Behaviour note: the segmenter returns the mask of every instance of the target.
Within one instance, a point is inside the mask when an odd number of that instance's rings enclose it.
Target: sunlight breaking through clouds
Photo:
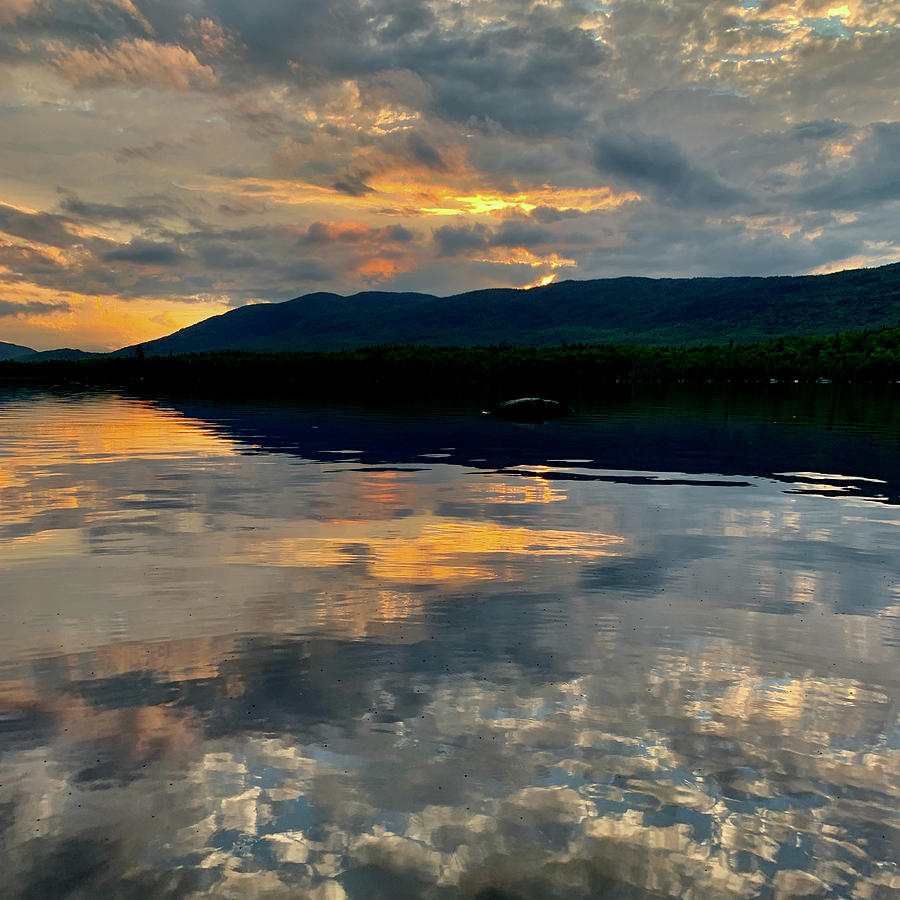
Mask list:
[[[582,278],[628,275],[790,274],[893,261],[897,252],[884,244],[900,203],[900,8],[894,3],[844,2],[673,4],[624,0],[601,3],[436,0],[430,4],[342,1],[326,4],[275,2],[260,14],[222,0],[200,0],[187,14],[141,0],[107,0],[83,5],[76,26],[65,0],[1,0],[0,5],[0,173],[0,300],[22,304],[22,315],[6,316],[4,338],[43,347],[69,343],[102,350],[123,341],[122,317],[130,319],[127,341],[152,338],[207,315],[211,296],[218,311],[250,301],[287,299],[316,289],[350,293],[371,286],[447,294],[468,289],[538,283],[559,271],[550,264],[537,280],[527,257],[518,266],[496,248],[452,257],[429,237],[448,223],[494,228],[506,223],[543,230],[521,249],[537,258],[564,260]],[[312,255],[301,238],[315,222],[365,224],[371,240],[323,242]],[[73,321],[34,313],[36,302],[71,304]],[[92,311],[98,302],[120,309],[107,330]],[[413,235],[401,248],[386,233],[393,224]]]

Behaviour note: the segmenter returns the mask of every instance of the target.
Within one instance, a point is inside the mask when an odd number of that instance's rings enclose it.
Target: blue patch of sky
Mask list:
[[[809,17],[802,19],[802,24],[810,28],[817,36],[846,38],[851,36],[852,32],[845,26],[841,18],[837,16],[829,17]]]

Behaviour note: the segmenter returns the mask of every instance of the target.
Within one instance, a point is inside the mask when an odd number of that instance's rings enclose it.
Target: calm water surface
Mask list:
[[[868,398],[821,386],[759,399],[671,394],[620,401],[545,427],[488,421],[476,411],[362,411],[152,402],[108,395],[0,394],[0,895],[18,897],[582,898],[894,898],[900,896],[900,404],[892,392]]]

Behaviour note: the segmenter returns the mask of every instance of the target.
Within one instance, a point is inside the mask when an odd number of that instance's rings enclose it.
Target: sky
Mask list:
[[[316,291],[418,290],[443,296],[484,287],[520,287],[598,277],[799,274],[895,262],[900,253],[900,0],[808,2],[661,0],[269,0],[0,0],[0,339],[42,349],[66,346],[101,351],[151,339],[248,302],[279,301]]]

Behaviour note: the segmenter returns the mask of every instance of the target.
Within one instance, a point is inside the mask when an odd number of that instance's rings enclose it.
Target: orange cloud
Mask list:
[[[202,52],[210,56],[221,57],[235,49],[237,43],[234,37],[213,19],[205,17],[198,20],[190,15],[186,15],[184,19],[185,29],[188,36],[199,44]]]
[[[193,87],[213,87],[219,82],[212,68],[199,62],[194,53],[178,45],[157,43],[146,39],[119,42],[115,47],[90,50],[79,48],[69,50],[53,43],[48,47],[54,55],[53,63],[59,72],[71,83],[76,86],[108,83],[131,84],[150,84],[176,90],[187,90]]]
[[[365,223],[349,221],[337,221],[314,222],[307,231],[307,240],[314,242],[354,241],[369,237],[376,230]]]
[[[408,258],[396,258],[374,257],[356,266],[355,271],[365,279],[373,281],[381,281],[388,280],[399,274],[410,271],[415,267],[414,261]]]
[[[573,259],[564,258],[555,253],[544,256],[537,255],[523,247],[515,247],[509,248],[497,247],[474,259],[479,262],[488,262],[505,265],[527,265],[535,268],[543,266],[548,266],[553,269],[564,267],[577,267],[577,262]]]
[[[0,0],[0,23],[10,23],[19,18],[26,16],[37,3],[37,0]]]
[[[213,191],[244,197],[266,197],[275,203],[287,206],[296,205],[325,204],[331,207],[344,206],[376,213],[412,216],[463,216],[482,215],[501,217],[510,213],[529,213],[541,207],[549,207],[562,211],[591,212],[606,209],[613,209],[644,199],[635,191],[615,191],[607,186],[592,188],[561,188],[545,185],[516,192],[504,192],[490,189],[469,193],[449,185],[426,181],[369,179],[370,192],[359,195],[345,194],[331,187],[291,180],[255,178],[213,178],[206,182],[186,185],[189,189],[206,192]]]
[[[464,193],[450,187],[426,184],[422,185],[403,182],[383,182],[371,181],[373,189],[383,194],[412,197],[417,200],[418,213],[445,216],[472,215],[495,215],[511,212],[529,213],[540,207],[551,207],[565,211],[573,210],[587,212],[618,207],[642,199],[635,191],[615,192],[609,187],[578,189],[558,188],[548,185],[516,192],[503,192],[492,190]]]
[[[155,30],[146,18],[135,6],[132,0],[93,0],[90,4],[93,8],[98,9],[105,5],[114,7],[125,13],[140,24],[148,34],[154,34]]]

